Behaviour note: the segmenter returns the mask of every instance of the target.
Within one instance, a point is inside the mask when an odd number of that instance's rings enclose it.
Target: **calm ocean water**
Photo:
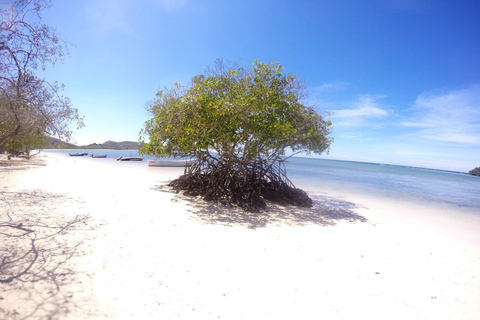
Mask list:
[[[330,190],[344,190],[351,193],[376,195],[376,197],[395,201],[407,201],[425,205],[438,206],[447,209],[471,213],[480,215],[480,178],[463,173],[401,166],[345,161],[305,158],[290,158],[286,166],[289,178],[299,187],[315,192],[323,188]]]
[[[480,215],[480,178],[468,174],[428,169],[370,163],[293,157],[286,161],[287,176],[296,186],[308,192],[320,193],[324,190],[344,190],[351,193],[374,195],[379,198],[396,201],[405,201],[428,205],[436,205],[451,210]],[[135,150],[45,150],[44,154],[53,153],[60,156],[69,157],[68,153],[85,152],[92,154],[108,154],[108,159],[93,159],[89,157],[71,157],[72,160],[81,158],[82,161],[101,161],[109,164],[141,169],[147,169],[148,167],[145,160],[156,158],[148,155],[143,162],[119,162],[115,160],[120,156],[139,156]]]

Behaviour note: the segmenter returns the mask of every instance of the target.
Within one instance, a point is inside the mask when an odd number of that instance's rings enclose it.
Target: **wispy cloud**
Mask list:
[[[424,94],[418,97],[412,108],[413,112],[413,117],[409,120],[402,123],[403,126],[414,129],[413,135],[419,138],[437,141],[467,144],[480,145],[480,85],[473,85],[466,88],[449,92],[438,94]]]
[[[313,94],[320,94],[325,92],[329,92],[342,91],[346,89],[351,85],[347,82],[335,81],[334,82],[322,84],[322,85],[315,87],[310,90]]]
[[[332,114],[331,118],[335,126],[359,127],[364,126],[381,126],[378,120],[389,116],[390,112],[383,107],[379,100],[385,98],[385,96],[379,95],[363,95],[358,98],[358,100],[352,103],[352,107],[350,108],[338,110],[329,110]]]
[[[186,6],[188,0],[151,0],[140,3],[134,0],[91,0],[85,9],[86,21],[92,33],[98,40],[102,40],[114,33],[119,33],[131,38],[136,38],[140,36],[140,32],[135,29],[135,22],[138,22],[138,12],[149,10],[159,10],[159,8],[164,11],[170,13],[180,9]],[[139,5],[144,7],[139,9]]]
[[[96,1],[92,1],[86,10],[86,20],[93,34],[97,39],[102,40],[114,32],[120,32],[129,36],[134,37],[136,36],[134,29],[129,25],[129,8],[132,3],[127,0],[98,0]]]

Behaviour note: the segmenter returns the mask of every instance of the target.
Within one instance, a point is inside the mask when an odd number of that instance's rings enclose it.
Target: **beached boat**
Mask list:
[[[189,159],[187,160],[148,160],[147,162],[149,167],[181,167],[190,166],[194,163],[194,159]]]
[[[117,161],[142,161],[143,159],[143,157],[125,157],[121,156],[117,158]]]
[[[87,153],[69,153],[69,156],[86,156],[89,154]]]
[[[92,154],[91,157],[94,158],[105,158],[108,156],[106,155],[98,155]]]

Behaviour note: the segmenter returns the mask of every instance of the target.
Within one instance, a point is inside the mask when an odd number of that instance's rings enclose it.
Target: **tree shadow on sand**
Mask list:
[[[367,222],[366,218],[355,211],[360,207],[353,203],[339,199],[322,195],[309,195],[312,199],[314,205],[310,208],[292,206],[283,206],[272,203],[269,203],[266,209],[260,212],[248,212],[241,209],[205,201],[198,197],[191,197],[185,196],[180,193],[176,193],[172,201],[183,201],[188,203],[188,210],[193,218],[207,224],[236,225],[254,229],[278,225],[301,226],[313,224],[324,226],[332,226],[341,221],[354,222]],[[171,188],[165,185],[154,186],[154,190],[166,192],[174,192]]]
[[[40,157],[36,156],[29,159],[19,157],[15,157],[8,161],[6,155],[2,154],[0,156],[0,172],[4,171],[21,170],[26,170],[32,168],[46,166],[45,161]]]
[[[77,215],[71,204],[81,206],[80,201],[56,194],[50,194],[40,191],[0,192],[0,319],[61,319],[78,314],[79,318],[89,318],[85,303],[88,299],[88,287],[89,275],[76,269],[76,264],[85,253],[84,242],[87,237],[87,230],[93,229],[88,216]]]

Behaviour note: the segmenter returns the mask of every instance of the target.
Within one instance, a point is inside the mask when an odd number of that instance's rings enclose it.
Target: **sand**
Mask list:
[[[161,187],[182,172],[177,169],[150,168],[145,170],[102,164],[100,159],[63,158],[50,155],[32,161],[0,160],[0,319],[480,319],[480,242],[477,221],[465,224],[416,218],[427,209],[399,205],[394,208],[373,198],[359,199],[333,191],[314,199],[315,205],[310,210],[274,206],[260,214],[250,214],[234,209],[176,195]]]

